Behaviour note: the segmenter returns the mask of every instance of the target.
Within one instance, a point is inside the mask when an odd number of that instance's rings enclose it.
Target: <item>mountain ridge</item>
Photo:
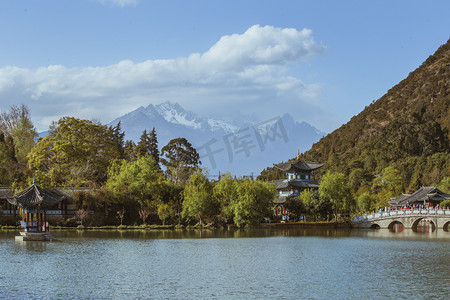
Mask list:
[[[348,176],[353,188],[354,192],[372,189],[370,183],[376,175],[383,174],[387,167],[395,168],[401,178],[403,190],[412,191],[423,185],[436,185],[450,173],[450,114],[449,110],[450,96],[450,39],[430,56],[417,68],[379,99],[374,101],[358,114],[352,117],[348,122],[321,139],[302,155],[301,159],[325,162],[325,166],[320,171],[318,175],[327,171],[341,172]],[[274,171],[270,167],[261,174],[261,178],[277,177]]]
[[[214,172],[222,172],[229,171],[234,174],[241,175],[258,172],[264,168],[265,164],[274,162],[280,159],[288,159],[292,154],[289,149],[295,147],[295,152],[306,150],[325,134],[306,122],[297,122],[287,113],[282,116],[276,116],[269,120],[258,121],[241,119],[237,122],[226,121],[215,118],[209,118],[184,109],[181,105],[167,101],[156,105],[150,104],[146,107],[142,106],[113,120],[107,125],[114,126],[120,121],[126,139],[138,142],[144,130],[150,131],[154,126],[157,133],[160,149],[173,138],[184,137],[195,146],[201,155],[203,150],[203,166]],[[262,132],[270,135],[263,138],[258,135],[257,127],[267,127],[269,124],[269,129],[265,128]],[[215,157],[211,157],[209,150],[214,152]]]

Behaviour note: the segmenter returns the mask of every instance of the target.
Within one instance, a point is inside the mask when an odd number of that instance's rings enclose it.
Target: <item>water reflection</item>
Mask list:
[[[436,231],[436,227],[435,227],[434,223],[419,223],[415,231],[415,232],[425,234],[431,233],[435,231]]]
[[[42,241],[15,241],[15,246],[16,250],[24,250],[32,252],[46,252],[47,248],[48,242]]]
[[[222,230],[54,230],[51,232],[54,237],[62,241],[70,239],[81,239],[85,240],[96,239],[129,239],[133,240],[164,239],[200,239],[223,238],[257,238],[280,237],[325,237],[335,238],[358,237],[385,238],[402,238],[406,237],[419,239],[428,238],[450,239],[450,233],[441,229],[435,229],[429,224],[417,227],[416,232],[411,229],[405,229],[400,223],[392,229],[379,229],[375,230],[371,229],[282,229],[265,228]],[[0,238],[2,237],[0,232]]]
[[[450,232],[440,229],[436,229],[431,225],[427,223],[418,225],[417,230],[405,229],[402,224],[397,224],[391,229],[309,229],[281,229],[267,228],[220,230],[54,230],[50,233],[60,241],[74,240],[121,239],[142,240],[159,239],[200,239],[223,238],[257,238],[280,237],[312,237],[335,238],[358,237],[383,238],[400,238],[431,239],[435,238],[440,239],[450,239]],[[48,242],[16,242],[20,247],[37,251],[44,251]],[[14,236],[19,232],[9,231],[0,231],[0,239],[14,240]]]
[[[390,230],[389,228],[389,231],[397,233],[399,233],[403,232],[405,228],[403,224],[400,222],[394,222],[394,224]]]
[[[431,228],[424,228],[420,230],[415,231],[411,229],[406,229],[402,228],[398,231],[386,229],[370,230],[363,230],[366,234],[367,237],[374,238],[380,238],[401,239],[406,238],[416,240],[421,240],[425,239],[434,240],[450,240],[450,233],[441,229],[435,230],[433,232]],[[358,235],[362,233],[360,231]]]

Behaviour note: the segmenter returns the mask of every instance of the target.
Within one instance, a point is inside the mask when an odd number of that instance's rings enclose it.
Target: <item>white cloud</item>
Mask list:
[[[223,67],[237,67],[249,65],[285,65],[296,61],[300,59],[307,59],[316,55],[321,52],[322,47],[317,45],[313,40],[311,30],[305,29],[298,31],[292,28],[287,28],[283,29],[270,26],[262,27],[258,25],[254,25],[243,34],[234,34],[230,36],[224,36],[202,56],[205,62],[211,62],[217,65],[219,64]]]
[[[224,36],[204,54],[196,53],[184,58],[160,60],[149,60],[138,63],[127,60],[105,67],[68,68],[60,65],[39,68],[35,70],[13,67],[0,68],[0,109],[7,109],[9,104],[26,103],[30,108],[37,127],[41,129],[48,125],[48,117],[70,115],[87,119],[96,118],[104,123],[139,106],[168,100],[178,102],[187,108],[203,113],[209,113],[217,115],[230,113],[237,108],[244,113],[257,113],[264,117],[268,117],[288,111],[295,114],[292,110],[298,109],[297,115],[307,120],[320,113],[319,99],[321,90],[319,84],[305,84],[298,78],[287,76],[286,72],[292,65],[320,54],[325,49],[314,41],[311,30],[305,29],[299,31],[295,29],[255,25],[242,34]]]

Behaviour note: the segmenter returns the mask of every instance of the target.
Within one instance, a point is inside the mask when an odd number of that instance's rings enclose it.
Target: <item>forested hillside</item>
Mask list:
[[[405,79],[391,89],[382,97],[368,106],[364,110],[338,129],[323,138],[308,151],[300,156],[303,160],[325,162],[325,167],[321,169],[322,174],[327,171],[340,172],[346,175],[356,195],[369,191],[375,194],[377,179],[390,173],[398,177],[399,185],[395,190],[408,191],[414,190],[423,185],[439,184],[449,174],[450,158],[449,144],[450,120],[449,106],[450,100],[450,40],[443,45],[418,68]],[[261,173],[261,178],[269,179],[276,176],[269,167]]]

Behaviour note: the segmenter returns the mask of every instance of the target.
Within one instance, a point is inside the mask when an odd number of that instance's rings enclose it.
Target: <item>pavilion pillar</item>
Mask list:
[[[47,232],[47,223],[46,214],[46,210],[44,210],[44,224],[45,232]]]

